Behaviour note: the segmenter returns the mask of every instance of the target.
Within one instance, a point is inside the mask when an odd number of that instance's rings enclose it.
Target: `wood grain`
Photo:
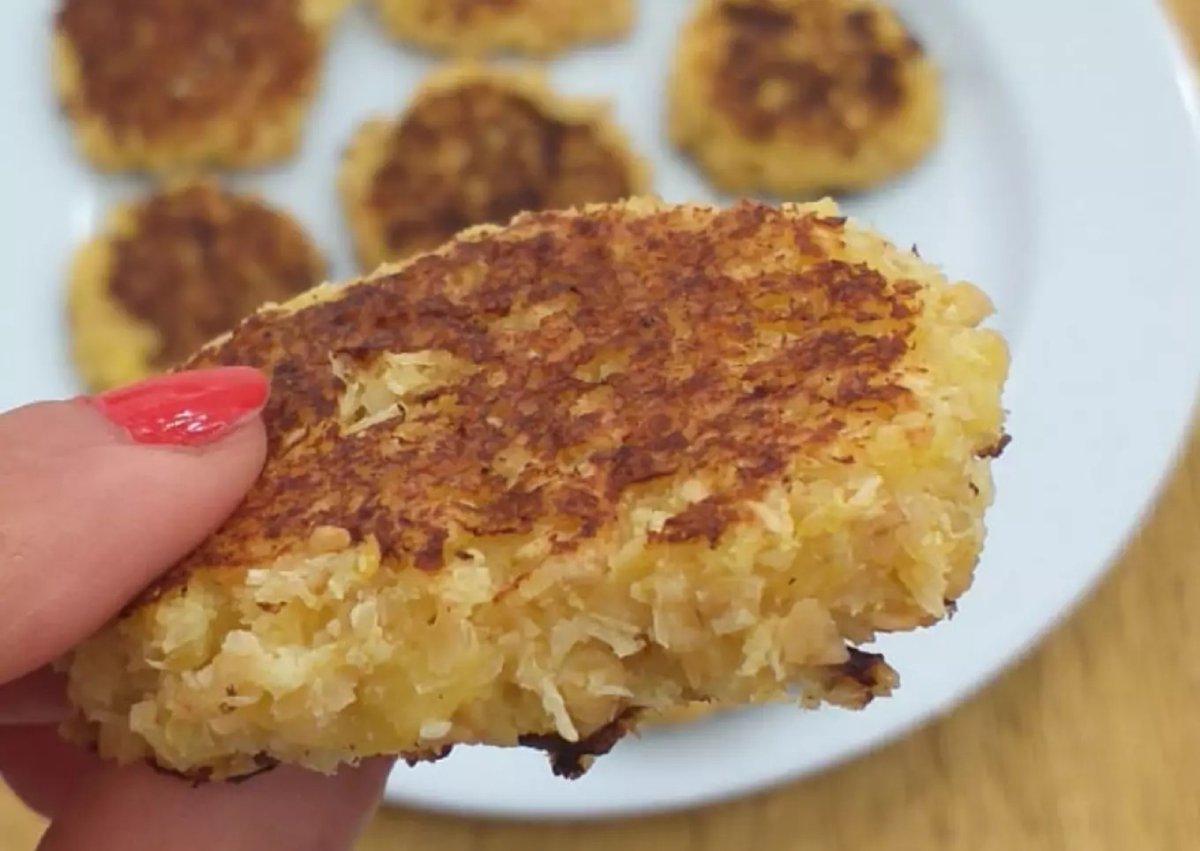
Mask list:
[[[497,824],[400,811],[381,812],[364,837],[361,851],[435,848],[439,851],[517,851],[526,847],[637,851],[723,851],[743,848],[770,851],[905,851],[913,849],[1142,851],[1200,848],[1200,487],[1200,429],[1196,429],[1187,452],[1149,520],[1098,593],[1029,658],[959,710],[901,742],[827,774],[758,797],[694,812],[594,826]],[[0,848],[21,851],[35,846],[42,824],[0,788]],[[1169,0],[1195,45],[1200,43],[1200,0]]]

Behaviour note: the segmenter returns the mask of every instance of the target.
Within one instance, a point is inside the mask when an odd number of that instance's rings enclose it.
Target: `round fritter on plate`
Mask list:
[[[477,56],[506,51],[545,56],[585,43],[619,38],[629,32],[636,14],[633,0],[373,0],[383,24],[396,39],[443,53]]]
[[[324,280],[326,264],[299,224],[253,196],[233,194],[207,181],[188,181],[166,187],[152,196],[115,208],[100,234],[79,249],[70,268],[68,287],[68,310],[73,356],[78,372],[91,391],[104,390],[180,364],[215,336],[231,328],[266,302],[286,300]]]
[[[480,224],[508,222],[516,213],[615,201],[645,192],[648,187],[648,166],[631,153],[627,140],[612,122],[604,103],[557,96],[536,72],[490,69],[464,65],[439,70],[426,79],[403,114],[395,121],[372,119],[359,128],[345,152],[339,178],[339,191],[362,269],[368,271],[383,263],[435,248],[462,230]]]
[[[221,0],[61,0],[54,28],[54,79],[60,100],[74,128],[78,148],[93,165],[102,169],[168,172],[208,166],[249,167],[285,159],[297,147],[305,115],[318,80],[326,36],[348,0],[259,0],[231,3]]]
[[[433,760],[459,744],[523,745],[549,750],[556,772],[574,777],[640,719],[703,701],[729,706],[780,699],[860,707],[898,683],[883,658],[859,649],[877,633],[937,623],[970,584],[992,495],[990,460],[1003,446],[1001,395],[1008,354],[1001,336],[978,325],[991,310],[987,297],[838,214],[834,204],[716,208],[637,202],[522,215],[506,228],[476,228],[438,250],[347,286],[327,286],[257,314],[190,360],[189,366],[253,364],[271,377],[268,457],[261,477],[225,525],[66,661],[76,737],[116,760],[147,760],[192,777],[221,778],[254,772],[279,760],[326,770],[379,753]]]
[[[940,136],[942,110],[939,74],[919,44],[893,12],[875,0],[698,0],[697,9],[680,37],[669,90],[669,131],[675,145],[690,153],[716,186],[730,192],[762,191],[808,198],[827,191],[866,189],[910,169],[928,153]]]

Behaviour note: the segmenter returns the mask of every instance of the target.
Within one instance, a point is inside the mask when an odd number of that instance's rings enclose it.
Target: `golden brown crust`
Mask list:
[[[556,735],[527,734],[519,738],[519,745],[544,751],[549,755],[551,768],[555,775],[568,779],[577,779],[585,774],[595,758],[607,754],[630,731],[635,728],[639,713],[636,709],[631,709],[623,712],[610,722],[584,738],[573,742]]]
[[[629,153],[627,144],[598,104],[559,98],[533,72],[487,70],[468,65],[441,70],[427,80],[395,125],[373,120],[362,127],[348,149],[340,178],[341,193],[363,268],[370,271],[381,263],[435,248],[463,229],[485,223],[504,223],[521,211],[560,208],[617,200],[646,190],[646,167]]]
[[[97,166],[163,171],[213,164],[234,166],[259,164],[287,155],[295,144],[304,107],[315,89],[325,32],[343,0],[261,0],[233,5],[217,0],[63,0],[56,18],[55,73],[61,99],[76,128],[83,151]]]
[[[727,188],[801,192],[867,186],[910,166],[930,147],[939,127],[936,74],[923,49],[891,11],[873,0],[701,0],[680,41],[672,90],[672,132],[678,144],[693,151],[715,181]]]
[[[719,493],[668,519],[655,541],[715,540],[739,517],[740,505],[782,481],[790,457],[822,454],[834,439],[854,441],[851,420],[890,418],[911,405],[911,394],[895,379],[919,308],[918,287],[830,257],[845,220],[811,215],[797,217],[748,202],[710,217],[703,231],[681,226],[687,216],[669,210],[634,218],[613,210],[577,217],[552,213],[525,216],[500,239],[468,239],[286,317],[261,312],[190,365],[253,364],[269,370],[275,389],[264,416],[273,439],[266,470],[236,516],[167,580],[176,584],[191,570],[270,557],[324,526],[347,530],[354,541],[374,537],[389,562],[431,571],[447,562],[442,547],[451,526],[481,536],[529,532],[535,520],[552,526],[554,550],[570,550],[613,521],[623,493],[667,475],[719,483]],[[406,400],[404,425],[347,432],[337,416],[344,385],[329,363],[339,358],[351,370],[366,370],[387,353],[439,351],[462,366],[454,380]],[[786,276],[751,272],[734,278],[725,271],[741,251],[765,252],[769,245],[802,246],[809,260]],[[619,258],[608,247],[616,241],[626,246]]]
[[[395,38],[441,52],[474,56],[508,50],[546,57],[581,43],[617,38],[628,32],[634,17],[634,0],[374,0],[382,21]]]
[[[834,204],[714,208],[632,201],[573,212],[527,213],[506,228],[476,228],[436,251],[347,286],[325,286],[263,311],[202,351],[189,365],[251,363],[271,375],[268,458],[259,481],[222,529],[67,661],[75,737],[124,762],[148,758],[193,776],[230,777],[257,771],[268,758],[328,771],[377,753],[431,759],[459,744],[548,747],[563,773],[575,773],[630,724],[697,703],[732,706],[784,700],[858,707],[896,687],[896,674],[879,657],[856,651],[880,633],[932,625],[969,586],[992,493],[988,454],[1001,438],[1007,351],[1000,336],[978,326],[991,310],[986,297],[837,214]]]
[[[71,277],[71,320],[81,372],[93,389],[102,389],[116,379],[129,380],[174,366],[266,302],[285,300],[317,284],[326,273],[323,260],[301,228],[288,217],[253,196],[233,194],[208,181],[189,181],[170,186],[147,198],[114,211],[103,234],[81,249]]]

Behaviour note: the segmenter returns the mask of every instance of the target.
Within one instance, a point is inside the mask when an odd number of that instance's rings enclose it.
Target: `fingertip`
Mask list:
[[[134,442],[141,444],[198,447],[218,442],[260,413],[268,398],[269,384],[264,374],[252,368],[235,366],[185,371],[156,376],[91,397],[87,401]]]

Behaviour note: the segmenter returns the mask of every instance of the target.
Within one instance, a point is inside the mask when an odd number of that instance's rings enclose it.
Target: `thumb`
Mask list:
[[[234,509],[259,472],[265,455],[265,437],[258,415],[268,395],[266,379],[249,368],[226,368],[166,375],[93,398],[35,404],[0,416],[0,684],[45,664],[100,627],[144,587],[203,540]]]

